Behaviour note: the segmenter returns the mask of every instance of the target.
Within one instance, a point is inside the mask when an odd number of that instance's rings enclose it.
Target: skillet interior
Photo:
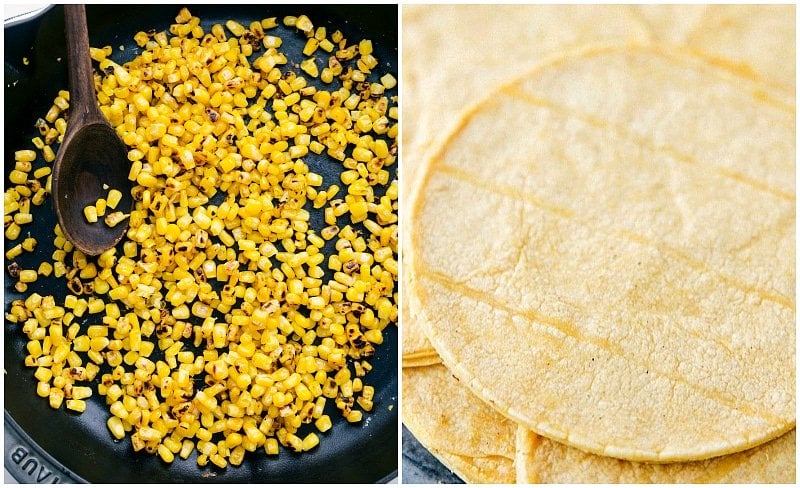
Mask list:
[[[333,428],[320,436],[320,445],[313,451],[299,455],[282,449],[279,457],[267,457],[262,451],[247,454],[243,465],[220,470],[210,465],[201,469],[196,463],[196,452],[186,461],[178,459],[172,464],[163,463],[157,456],[133,452],[128,438],[115,442],[105,424],[108,414],[104,399],[95,392],[82,416],[63,409],[53,411],[45,399],[37,397],[33,369],[23,366],[26,338],[17,325],[5,323],[5,416],[11,418],[39,447],[81,479],[93,482],[249,482],[360,483],[381,481],[397,475],[397,327],[387,326],[383,343],[378,349],[364,383],[375,385],[375,407],[360,424],[349,425],[328,401]],[[34,19],[5,28],[5,161],[13,161],[13,150],[32,147],[30,139],[36,135],[33,123],[47,111],[58,90],[68,88],[63,30],[63,8],[55,7]],[[364,38],[372,39],[379,64],[372,76],[390,72],[397,76],[397,5],[362,6],[196,5],[189,8],[207,30],[214,24],[234,19],[245,25],[265,17],[307,14],[316,25],[327,25],[329,33],[339,28],[352,43]],[[114,46],[113,60],[124,63],[140,52],[132,38],[137,31],[150,29],[167,30],[181,6],[135,5],[120,6],[88,5],[87,12],[91,46]],[[39,241],[36,251],[16,259],[24,269],[34,268],[52,255],[55,220],[50,202],[34,210],[36,223],[23,228],[23,236],[30,232]],[[338,181],[339,166],[322,157],[304,159],[327,182]],[[63,298],[67,291],[62,282],[41,278],[28,290]],[[284,41],[283,51],[300,53],[304,41],[284,26],[277,28]],[[5,277],[5,307],[20,295],[13,290],[13,282]],[[322,214],[312,215],[312,226],[320,227]],[[293,65],[301,59],[289,57]],[[4,184],[9,185],[8,168]]]

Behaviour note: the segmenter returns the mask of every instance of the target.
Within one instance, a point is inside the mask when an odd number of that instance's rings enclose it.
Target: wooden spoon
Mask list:
[[[64,5],[70,90],[70,106],[66,132],[53,167],[53,203],[58,222],[66,237],[80,250],[88,255],[97,255],[117,244],[126,233],[128,226],[127,219],[113,227],[108,226],[101,215],[96,223],[89,223],[84,214],[84,208],[88,205],[94,205],[99,198],[106,198],[110,189],[118,189],[123,196],[116,209],[106,209],[106,215],[115,211],[130,212],[132,205],[131,189],[132,184],[128,177],[130,163],[127,158],[127,148],[99,109],[95,93],[89,47],[87,24],[84,5]]]

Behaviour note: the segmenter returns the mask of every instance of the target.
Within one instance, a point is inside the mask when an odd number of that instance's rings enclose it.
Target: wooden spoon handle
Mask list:
[[[88,122],[105,121],[98,107],[95,93],[89,45],[87,20],[84,5],[66,4],[64,8],[68,59],[68,68],[70,87],[70,98],[72,126],[75,127]]]

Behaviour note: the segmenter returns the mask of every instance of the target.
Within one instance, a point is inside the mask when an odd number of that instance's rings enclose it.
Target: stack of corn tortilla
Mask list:
[[[404,66],[403,192],[406,203],[403,260],[403,421],[420,442],[466,482],[516,482],[795,482],[795,6],[404,6]]]

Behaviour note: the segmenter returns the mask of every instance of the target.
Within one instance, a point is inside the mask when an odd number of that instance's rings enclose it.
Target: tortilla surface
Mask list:
[[[706,6],[702,18],[685,37],[685,45],[743,75],[768,83],[784,90],[794,92],[796,85],[795,5],[717,5]]]
[[[701,461],[661,464],[638,463],[590,454],[541,437],[521,426],[517,433],[517,455],[515,463],[518,483],[647,483],[654,484],[677,483],[795,483],[796,433],[795,429],[774,440],[749,450]]]
[[[407,57],[403,66],[403,81],[407,95],[403,104],[404,119],[414,121],[404,125],[402,136],[403,159],[401,189],[406,202],[413,189],[418,170],[427,153],[457,119],[464,108],[479,101],[488,91],[536,65],[549,55],[587,43],[602,41],[647,41],[652,35],[643,18],[628,7],[611,5],[598,6],[586,5],[404,5],[402,9],[404,32],[403,53],[414,53],[415,58]],[[408,320],[409,312],[404,310],[402,351],[405,366],[424,364],[437,356],[414,320]],[[412,279],[404,268],[404,287]],[[426,355],[421,363],[414,355]],[[404,230],[409,227],[403,212]]]
[[[403,369],[403,387],[402,414],[404,423],[417,439],[448,467],[468,483],[514,483],[516,478],[514,466],[516,425],[478,400],[465,388],[458,385],[458,381],[441,364],[433,366]]]
[[[438,355],[424,334],[424,329],[418,323],[418,319],[415,312],[418,307],[416,303],[412,304],[410,295],[405,295],[401,305],[402,319],[401,323],[402,345],[402,367],[411,367],[435,364],[440,362]],[[402,272],[404,287],[410,287],[413,283],[410,267],[404,266]],[[404,253],[409,252],[408,246],[404,246]],[[404,242],[408,240],[404,232],[403,237]]]
[[[791,430],[795,421],[795,318],[794,99],[682,50],[628,45],[587,49],[544,65],[503,88],[466,115],[425,169],[411,213],[413,287],[406,287],[420,302],[419,319],[446,366],[481,398],[531,430],[589,452],[631,460],[661,462],[703,459],[753,447]]]
[[[685,45],[687,37],[699,24],[708,9],[716,9],[734,7],[727,5],[688,4],[638,4],[628,6],[644,24],[651,34],[651,42],[664,43],[675,45]]]
[[[747,451],[703,461],[685,463],[655,464],[636,463],[590,454],[541,437],[519,425],[512,436],[513,425],[474,395],[441,365],[403,370],[404,393],[403,406],[404,424],[447,466],[466,481],[476,483],[793,483],[795,479],[796,434],[794,430],[772,441]]]
[[[413,182],[418,163],[439,134],[444,134],[457,119],[463,108],[481,100],[488,91],[540,63],[548,55],[592,42],[629,41],[646,42],[652,34],[640,16],[625,6],[604,5],[405,5],[402,10],[404,30],[408,35],[403,37],[403,52],[412,54],[418,62],[404,62],[402,74],[408,96],[404,101],[403,112],[413,117],[413,122],[403,127],[404,184],[408,185]]]

